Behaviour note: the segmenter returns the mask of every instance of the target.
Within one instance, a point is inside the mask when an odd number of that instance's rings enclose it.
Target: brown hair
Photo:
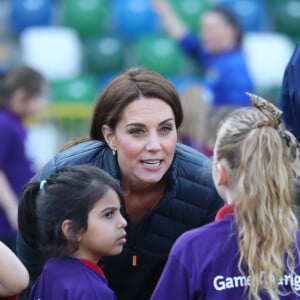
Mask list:
[[[7,106],[12,96],[16,90],[20,89],[24,89],[26,94],[26,98],[30,98],[37,95],[42,92],[45,82],[45,80],[42,74],[30,67],[26,66],[17,66],[10,69],[4,74],[0,80],[0,107]]]
[[[153,97],[158,98],[165,102],[172,108],[175,118],[176,127],[178,128],[182,122],[183,118],[183,114],[180,99],[176,90],[170,82],[156,72],[143,68],[131,68],[119,75],[110,82],[103,91],[97,101],[94,111],[90,129],[90,139],[99,140],[105,142],[102,132],[102,126],[105,125],[109,126],[113,130],[114,130],[118,122],[125,107],[133,101],[140,97],[149,98]]]

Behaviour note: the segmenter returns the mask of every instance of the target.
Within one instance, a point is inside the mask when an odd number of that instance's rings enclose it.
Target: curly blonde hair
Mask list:
[[[266,121],[266,115],[257,108],[244,108],[231,113],[224,122],[219,131],[214,155],[217,162],[222,159],[227,160],[230,170],[230,184],[234,193],[233,201],[236,224],[238,232],[239,262],[239,270],[244,275],[250,276],[252,282],[247,291],[249,299],[261,299],[260,295],[262,291],[274,300],[278,299],[282,293],[279,289],[278,283],[284,274],[295,276],[295,269],[299,252],[296,237],[298,225],[297,219],[292,209],[292,182],[289,157],[286,144],[283,140],[278,129]]]

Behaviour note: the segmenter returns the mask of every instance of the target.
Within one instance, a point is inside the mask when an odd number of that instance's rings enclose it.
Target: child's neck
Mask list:
[[[105,277],[105,275],[101,267],[95,263],[90,261],[91,260],[83,259],[79,259],[82,263],[100,275],[100,276]]]
[[[95,264],[99,263],[98,262],[101,258],[101,256],[95,256],[90,254],[90,255],[87,254],[82,252],[79,248],[76,252],[71,255],[71,257],[81,260],[84,260],[89,261]]]

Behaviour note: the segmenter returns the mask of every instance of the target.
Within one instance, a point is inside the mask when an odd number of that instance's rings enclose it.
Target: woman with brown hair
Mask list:
[[[118,299],[144,300],[149,299],[164,266],[170,249],[177,238],[184,232],[211,222],[217,211],[223,204],[213,185],[210,160],[195,150],[177,143],[177,130],[182,123],[183,115],[179,97],[175,89],[167,79],[152,71],[141,68],[132,68],[115,77],[102,92],[96,104],[91,124],[89,140],[70,146],[51,160],[33,179],[38,180],[46,179],[55,171],[67,165],[90,164],[101,168],[118,180],[125,194],[124,215],[127,221],[127,241],[121,254],[115,257],[104,257],[100,262],[110,286],[116,292]],[[31,246],[30,241],[24,241],[20,234],[18,242],[18,254],[29,270],[32,284],[35,280],[44,262],[38,250]]]

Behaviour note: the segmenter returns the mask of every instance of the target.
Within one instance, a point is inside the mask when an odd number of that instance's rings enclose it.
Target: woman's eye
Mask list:
[[[130,134],[135,135],[140,135],[144,132],[140,129],[131,129],[129,132]]]
[[[168,132],[172,131],[173,128],[169,126],[165,126],[161,128],[161,132],[163,132],[165,134],[170,133]]]

